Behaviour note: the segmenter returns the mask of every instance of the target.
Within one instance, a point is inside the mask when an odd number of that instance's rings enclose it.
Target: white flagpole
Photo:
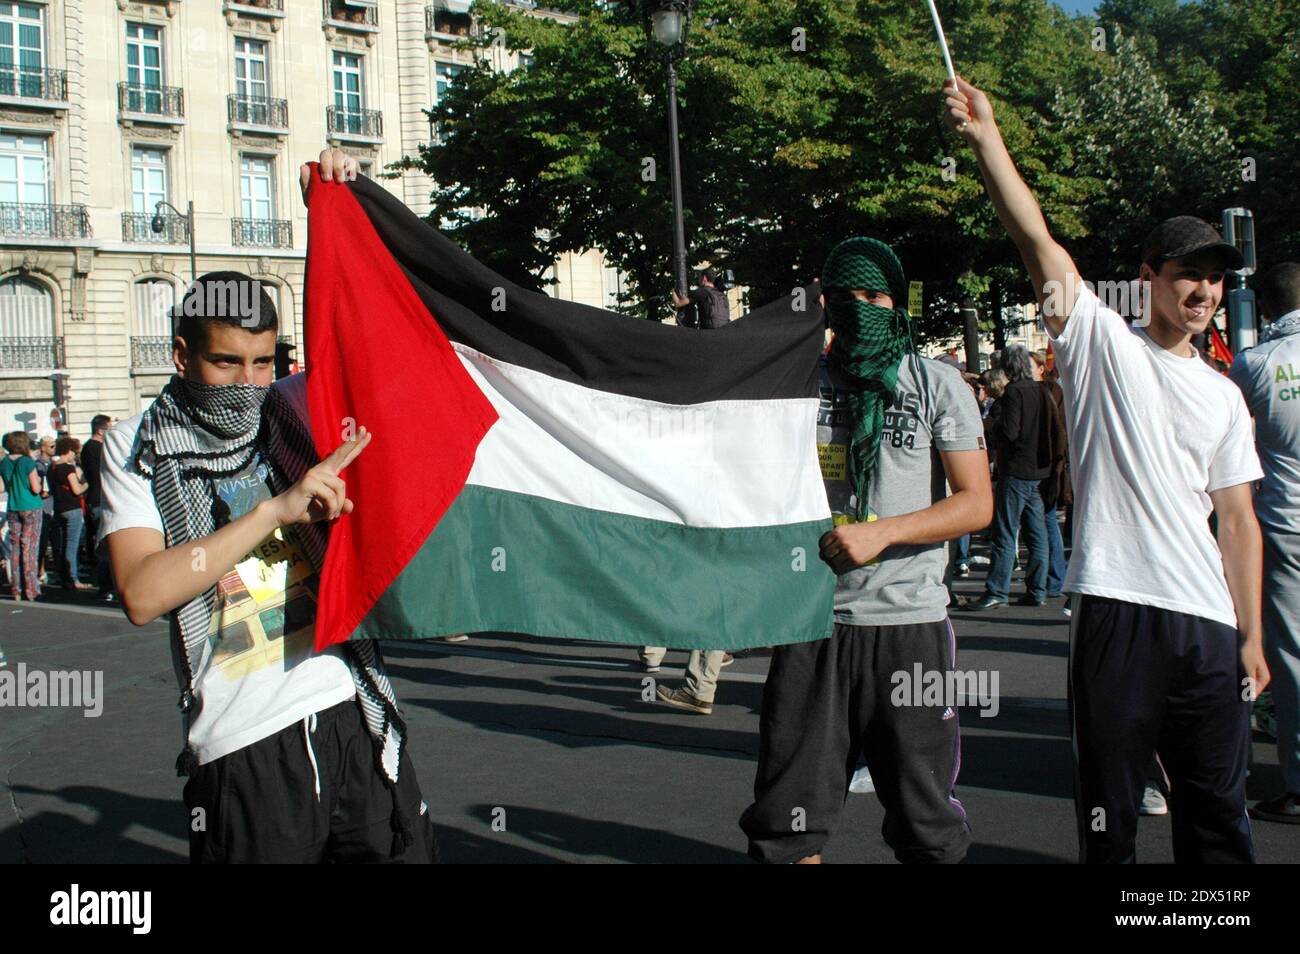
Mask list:
[[[956,79],[954,69],[946,39],[937,9],[934,0],[927,0],[930,12],[939,41],[948,77],[955,85]]]

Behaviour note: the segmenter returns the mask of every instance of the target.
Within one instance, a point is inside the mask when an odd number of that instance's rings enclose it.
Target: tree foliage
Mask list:
[[[926,312],[917,325],[922,337],[954,334],[958,301],[993,288],[999,300],[1026,300],[1030,295],[1022,266],[985,196],[973,156],[942,124],[943,66],[923,0],[698,0],[686,57],[677,64],[688,253],[692,263],[733,269],[757,305],[815,277],[830,246],[852,234],[872,234],[896,245],[911,278],[926,281]],[[1276,141],[1274,113],[1297,105],[1260,97],[1246,73],[1261,70],[1273,88],[1298,88],[1294,54],[1269,56],[1267,70],[1226,52],[1164,68],[1185,23],[1212,12],[1235,23],[1249,4],[1210,0],[1179,7],[1173,0],[1105,0],[1102,20],[1112,28],[1105,51],[1094,50],[1093,19],[1069,16],[1044,0],[939,0],[958,70],[991,94],[1008,146],[1057,234],[1084,264],[1110,273],[1133,261],[1141,233],[1157,215],[1202,211],[1235,192],[1228,171],[1241,150],[1224,130],[1231,109],[1253,117],[1247,134],[1264,165],[1287,153]],[[671,208],[663,59],[647,41],[639,3],[555,0],[547,6],[578,14],[573,24],[529,16],[508,5],[479,0],[474,11],[493,36],[533,57],[528,68],[496,74],[486,65],[465,72],[431,114],[443,135],[405,164],[422,168],[437,182],[432,216],[470,251],[520,283],[536,287],[560,253],[597,248],[628,278],[628,311],[648,317],[663,315],[671,277]],[[1272,42],[1281,28],[1272,20],[1256,34]],[[1257,0],[1271,11],[1297,0]]]

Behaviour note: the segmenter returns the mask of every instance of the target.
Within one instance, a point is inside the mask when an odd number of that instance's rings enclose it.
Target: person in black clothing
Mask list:
[[[108,559],[97,559],[96,544],[102,500],[102,487],[100,474],[103,449],[103,438],[113,421],[108,415],[100,414],[93,417],[91,423],[92,434],[81,451],[81,465],[87,489],[85,495],[86,545],[86,562],[95,566],[95,581],[102,599],[112,601],[112,588],[111,573]]]
[[[56,561],[65,587],[71,589],[90,589],[89,585],[80,582],[78,550],[84,527],[82,500],[87,488],[76,459],[81,442],[65,435],[56,442],[54,463],[49,472],[49,484],[53,495],[56,520]]]
[[[718,280],[716,273],[711,269],[705,269],[698,274],[698,287],[684,297],[673,291],[672,300],[677,312],[677,321],[680,326],[704,329],[717,329],[729,322],[729,305],[725,296],[717,286]]]
[[[1013,344],[1003,353],[1002,366],[1010,381],[996,411],[997,420],[990,433],[997,451],[997,480],[991,563],[984,596],[966,608],[978,611],[1008,603],[1012,570],[1016,557],[1017,530],[1026,515],[1025,532],[1029,555],[1026,577],[1027,594],[1020,602],[1029,605],[1044,605],[1047,593],[1047,542],[1041,483],[1053,473],[1053,405],[1050,395],[1034,378],[1032,357],[1025,347]]]

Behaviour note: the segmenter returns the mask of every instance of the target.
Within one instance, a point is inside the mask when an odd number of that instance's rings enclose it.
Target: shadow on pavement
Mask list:
[[[505,819],[506,830],[495,839],[490,835],[472,835],[457,829],[440,826],[438,832],[441,860],[454,863],[559,861],[551,857],[506,841],[507,837],[521,838],[546,848],[575,855],[640,863],[744,863],[748,860],[743,853],[657,829],[606,821],[596,821],[545,809],[514,806],[507,808]],[[477,819],[489,819],[495,806],[481,804],[472,807],[468,813]],[[485,825],[484,821],[474,821],[474,825]]]
[[[177,838],[188,845],[185,807],[179,800],[142,798],[94,786],[70,786],[54,789],[14,784],[10,790],[17,799],[29,796],[55,798],[66,804],[91,809],[97,819],[92,822],[58,810],[41,808],[29,816],[30,807],[24,807],[23,823],[0,830],[0,859],[8,863],[183,863],[188,861],[188,855],[145,844],[127,834],[129,829],[143,827]],[[59,846],[57,855],[45,846]]]

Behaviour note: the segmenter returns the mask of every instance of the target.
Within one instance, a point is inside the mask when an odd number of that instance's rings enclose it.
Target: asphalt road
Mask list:
[[[705,717],[643,703],[643,676],[633,647],[484,633],[460,644],[388,643],[384,651],[410,726],[411,750],[448,862],[745,862],[745,840],[736,821],[750,799],[758,740],[758,713],[768,657],[744,657],[724,671],[714,715]],[[164,623],[135,628],[117,611],[82,597],[62,605],[0,602],[0,643],[12,667],[103,671],[103,712],[87,719],[80,709],[18,708],[0,710],[0,862],[184,862],[187,850],[185,813],[173,764],[181,743],[176,693]],[[961,668],[998,672],[1001,710],[991,719],[962,708],[963,759],[958,791],[974,827],[971,862],[1068,863],[1076,859],[1065,690],[1068,631],[1059,600],[1042,609],[1011,607],[982,614],[954,611]],[[882,812],[875,795],[851,795],[825,857],[828,862],[893,862],[879,835]],[[1257,850],[1262,862],[1300,862],[1300,827],[1255,823]],[[1274,794],[1281,786],[1273,745],[1257,735],[1249,789],[1252,800]],[[1172,861],[1168,816],[1141,820],[1139,857],[1146,862]],[[672,652],[658,678],[676,684],[686,654]],[[959,590],[974,594],[981,586],[972,579]]]

